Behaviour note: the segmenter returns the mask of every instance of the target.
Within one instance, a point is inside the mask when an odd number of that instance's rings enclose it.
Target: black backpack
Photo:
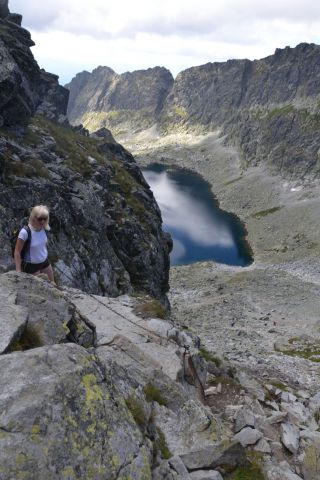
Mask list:
[[[25,253],[31,242],[31,231],[29,226],[27,225],[26,225],[22,227],[15,227],[12,231],[10,239],[12,257],[14,257],[14,253],[16,244],[20,230],[23,228],[27,231],[28,235],[27,239],[24,243],[23,247],[21,251],[21,258],[23,259]]]

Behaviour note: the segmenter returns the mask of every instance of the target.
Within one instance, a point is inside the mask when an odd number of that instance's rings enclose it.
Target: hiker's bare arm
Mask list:
[[[15,248],[14,255],[16,270],[17,272],[21,272],[21,260],[22,262],[21,256],[21,252],[25,241],[19,238],[18,237]]]

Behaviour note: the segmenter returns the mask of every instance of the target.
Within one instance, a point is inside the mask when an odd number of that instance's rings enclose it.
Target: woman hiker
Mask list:
[[[23,272],[35,275],[43,273],[47,275],[48,279],[52,282],[54,281],[54,276],[52,267],[48,259],[47,242],[47,235],[46,231],[50,231],[49,220],[49,211],[47,207],[43,205],[40,205],[33,207],[30,214],[28,226],[22,228],[19,233],[15,248],[14,255],[15,263],[17,272]]]

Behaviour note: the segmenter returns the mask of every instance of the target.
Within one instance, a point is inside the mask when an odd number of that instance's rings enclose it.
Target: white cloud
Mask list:
[[[174,229],[181,232],[195,243],[202,246],[215,246],[232,247],[234,243],[232,235],[228,227],[215,218],[213,212],[209,212],[204,202],[200,202],[189,194],[182,190],[180,186],[176,184],[168,176],[166,172],[160,173],[145,171],[144,175],[153,192],[156,200],[160,207],[164,224],[169,230]]]
[[[129,70],[152,67],[158,65],[167,66],[175,75],[183,69],[211,61],[220,61],[232,58],[260,58],[272,54],[277,47],[282,48],[287,45],[294,46],[301,42],[310,42],[319,43],[320,21],[320,3],[309,0],[289,0],[262,2],[254,0],[137,0],[119,0],[112,2],[101,0],[27,0],[10,0],[9,5],[11,12],[23,13],[23,26],[31,30],[36,46],[33,51],[40,65],[53,73],[63,74],[62,82],[67,81],[80,70],[90,70],[99,64],[109,66],[119,73]]]

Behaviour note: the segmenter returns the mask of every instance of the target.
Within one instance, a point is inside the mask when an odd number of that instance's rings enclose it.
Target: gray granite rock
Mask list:
[[[189,470],[210,469],[214,469],[219,466],[227,466],[231,468],[241,465],[247,465],[248,461],[246,457],[245,450],[240,443],[236,442],[229,445],[213,445],[201,450],[196,450],[180,456],[183,462],[188,469]]]
[[[263,436],[263,434],[258,430],[253,428],[247,427],[245,427],[238,433],[234,436],[234,440],[239,442],[245,447],[249,445],[253,445],[257,443]]]
[[[191,472],[190,475],[191,480],[223,480],[223,478],[221,474],[217,471],[211,470],[199,470],[197,471]]]
[[[306,480],[318,480],[320,477],[320,439],[313,436],[313,440],[309,439],[308,445],[305,450],[303,455],[302,468],[303,478]]]
[[[42,279],[31,275],[12,272],[0,275],[0,291],[9,292],[10,295],[15,297],[16,313],[20,310],[20,323],[25,315],[24,325],[27,321],[27,330],[24,334],[29,336],[30,346],[40,346],[66,342],[71,341],[88,347],[94,345],[95,341],[95,329],[93,325],[85,316],[81,316],[65,294],[53,285]],[[24,331],[20,326],[19,331],[20,335],[16,335],[17,342]]]
[[[142,434],[127,409],[123,399],[120,395],[108,370],[101,368],[94,357],[81,347],[73,344],[66,344],[39,348],[22,353],[12,353],[0,357],[0,409],[1,413],[0,458],[1,479],[8,480],[19,477],[22,471],[25,478],[49,478],[55,480],[77,476],[84,478],[88,477],[117,479],[120,469],[124,478],[132,478],[138,480],[150,480],[151,476],[149,451],[143,441]]]
[[[255,419],[252,411],[249,407],[245,406],[244,406],[238,410],[235,415],[235,431],[236,433],[243,429],[245,427],[254,427],[255,425]]]
[[[28,310],[20,306],[16,305],[16,296],[11,294],[9,289],[0,288],[0,333],[1,331],[0,340],[0,354],[4,353],[10,346],[14,342],[19,339],[27,324],[28,318]]]
[[[299,446],[299,439],[300,437],[299,430],[296,426],[291,423],[287,422],[281,424],[281,440],[282,442],[285,446],[291,453],[296,454],[298,450]]]

